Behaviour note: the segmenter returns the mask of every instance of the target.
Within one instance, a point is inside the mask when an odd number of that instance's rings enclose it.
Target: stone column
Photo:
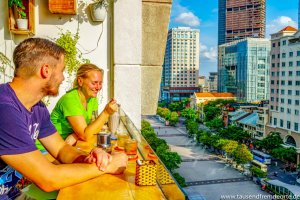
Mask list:
[[[157,105],[159,94],[162,71],[162,66],[164,59],[165,50],[169,23],[172,0],[142,0],[142,53],[141,76],[141,111],[143,115],[151,115],[156,113]]]

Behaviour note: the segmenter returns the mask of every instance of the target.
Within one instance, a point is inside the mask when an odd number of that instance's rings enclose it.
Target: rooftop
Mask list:
[[[233,93],[215,93],[204,92],[200,93],[195,93],[197,97],[235,97]]]

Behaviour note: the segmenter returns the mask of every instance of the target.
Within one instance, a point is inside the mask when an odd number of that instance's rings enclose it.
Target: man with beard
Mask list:
[[[56,130],[50,120],[49,113],[46,107],[41,101],[42,98],[48,95],[54,96],[58,94],[59,86],[64,79],[63,73],[64,69],[64,56],[65,52],[63,48],[48,40],[40,38],[28,38],[19,44],[15,49],[13,55],[13,59],[15,66],[14,77],[12,82],[0,85],[0,195],[0,199],[13,199],[21,193],[15,189],[16,182],[24,176],[30,180],[43,190],[48,192],[56,190],[85,181],[105,173],[121,173],[126,168],[127,158],[125,154],[110,155],[98,148],[93,149],[89,154],[83,152],[65,143]],[[36,147],[35,142],[36,138],[40,141],[51,155],[62,164],[56,165],[48,161]]]

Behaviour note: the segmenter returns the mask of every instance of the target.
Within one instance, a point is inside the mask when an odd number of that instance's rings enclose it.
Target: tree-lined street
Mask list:
[[[215,155],[209,152],[204,148],[198,145],[190,138],[188,138],[185,127],[180,122],[176,127],[166,126],[161,122],[160,122],[156,116],[148,116],[143,118],[152,124],[152,126],[159,137],[165,140],[171,148],[171,150],[176,152],[182,157],[182,162],[180,166],[177,170],[185,179],[188,186],[183,189],[190,196],[199,196],[199,200],[202,195],[208,200],[220,199],[221,195],[256,195],[254,194],[268,195],[269,194],[261,190],[259,186],[254,183],[241,173],[231,167],[221,159]],[[205,128],[204,126],[199,128]]]

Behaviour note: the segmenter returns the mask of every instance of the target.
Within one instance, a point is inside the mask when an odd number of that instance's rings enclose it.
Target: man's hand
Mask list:
[[[105,171],[112,160],[112,156],[111,155],[107,153],[103,150],[99,148],[94,148],[84,160],[85,163],[96,163],[96,165],[101,171]]]
[[[110,101],[106,106],[104,110],[106,111],[104,112],[106,112],[110,115],[117,111],[118,111],[118,107],[117,103],[115,99],[111,99]]]
[[[108,165],[106,170],[105,172],[112,174],[121,174],[125,170],[127,166],[128,158],[126,154],[124,153],[118,153],[120,152],[112,154],[112,162]]]

